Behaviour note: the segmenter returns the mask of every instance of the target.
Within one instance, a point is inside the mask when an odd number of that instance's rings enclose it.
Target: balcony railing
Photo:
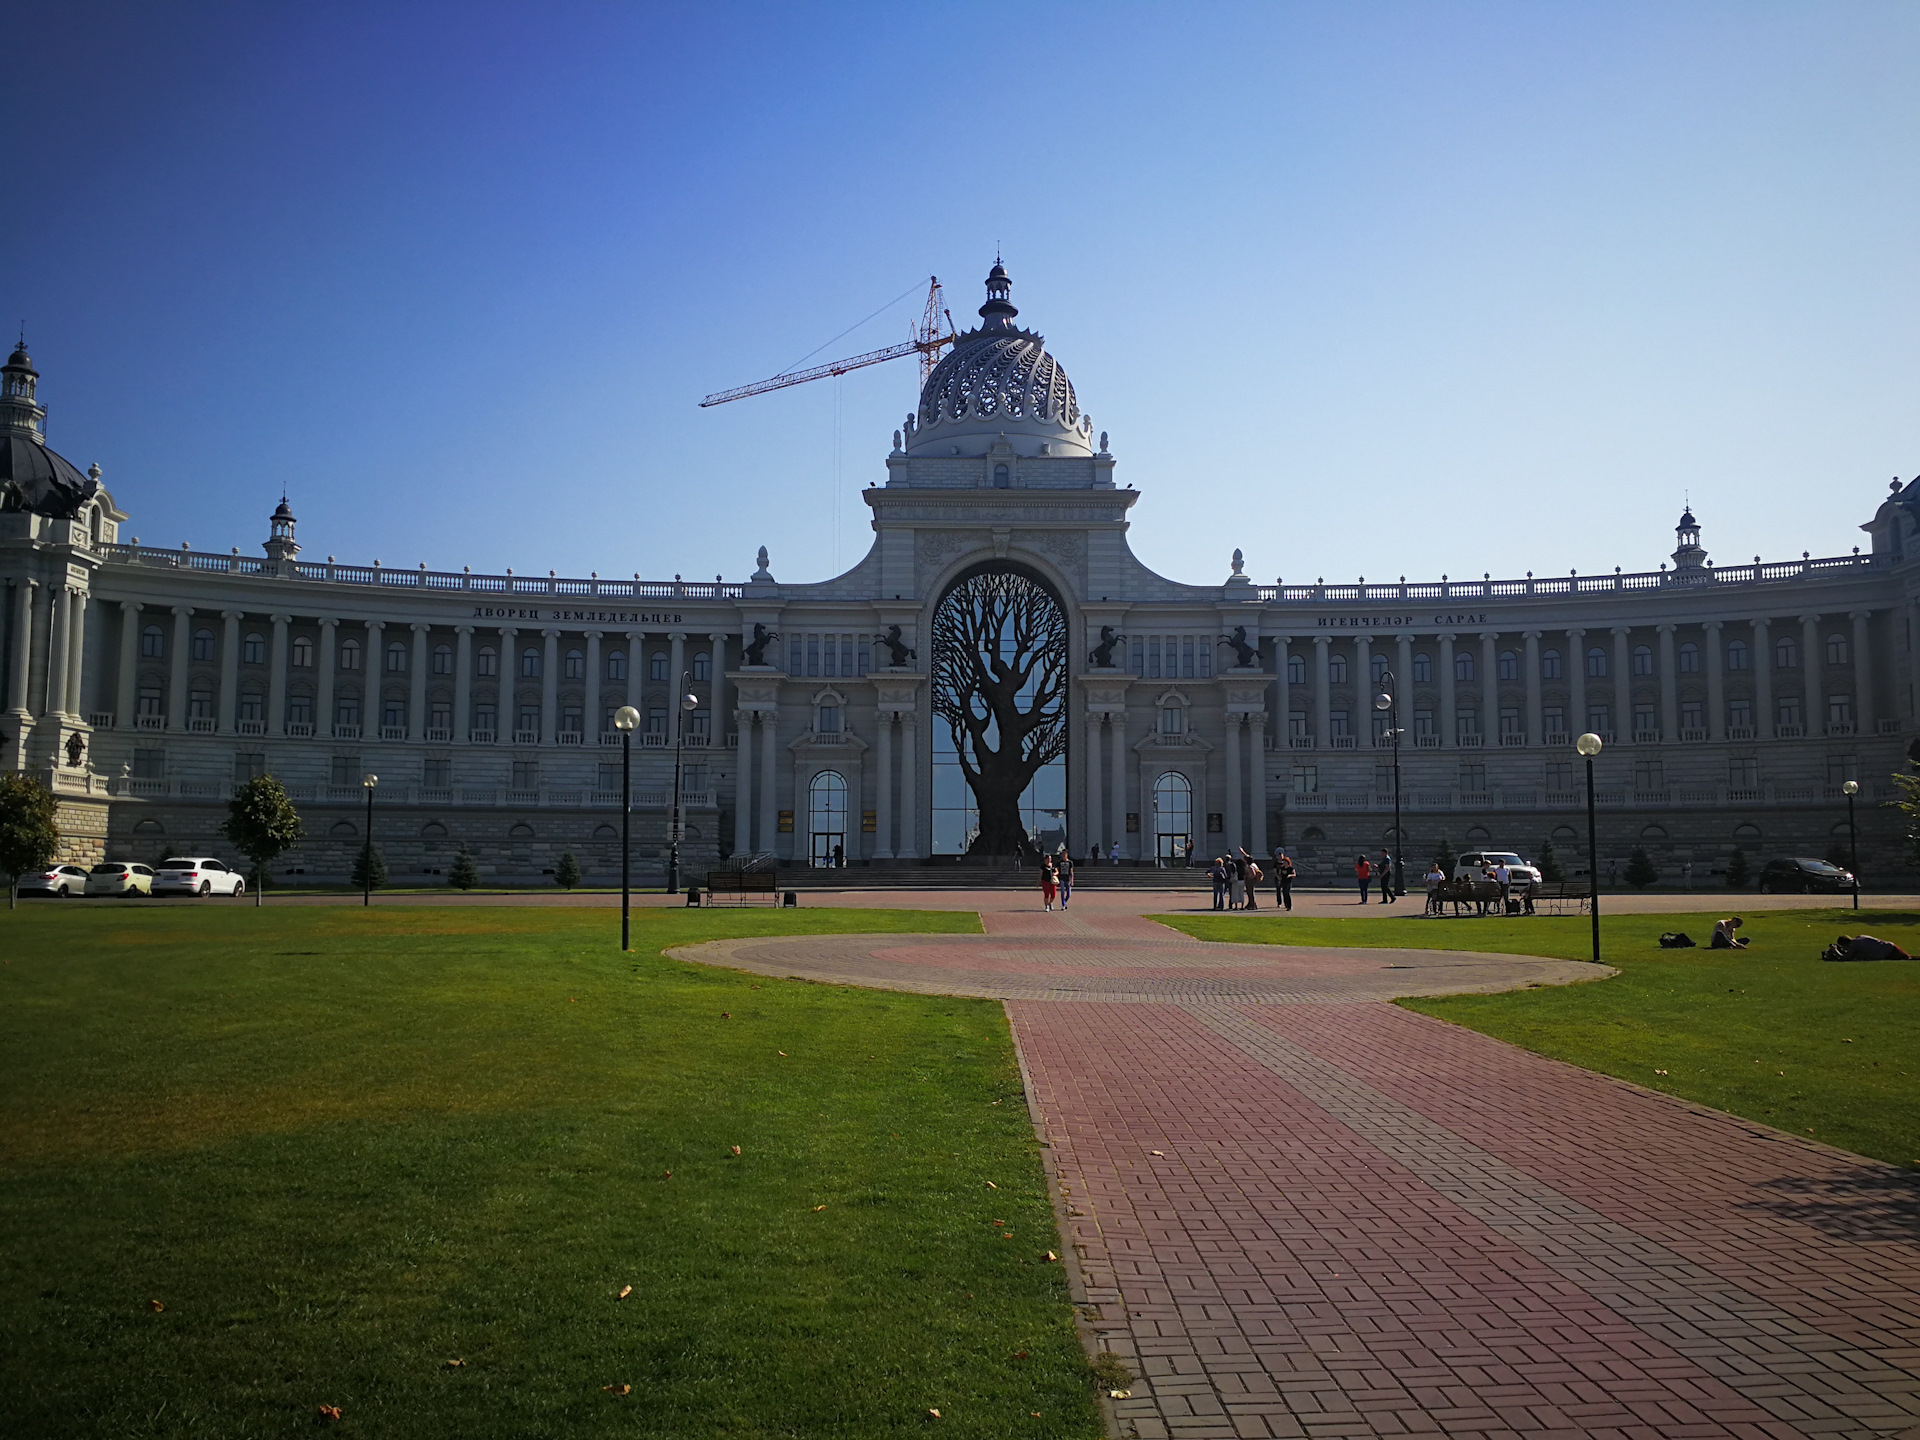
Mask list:
[[[1726,733],[1728,741],[1750,741],[1756,739],[1756,732],[1753,726],[1729,726]]]
[[[1438,734],[1415,734],[1414,739],[1415,748],[1423,749],[1440,748],[1441,738]]]
[[[190,716],[186,723],[187,733],[204,734],[212,734],[217,732],[217,722],[214,717],[202,716]]]
[[[333,738],[340,740],[356,740],[361,738],[361,727],[356,724],[342,724],[336,723],[332,728]]]
[[[1708,732],[1703,728],[1682,728],[1680,732],[1680,740],[1684,743],[1702,742],[1708,739]]]
[[[426,731],[425,738],[430,743],[451,743],[451,727],[429,727]]]
[[[266,732],[266,725],[263,720],[255,719],[241,719],[236,722],[236,730],[238,734],[245,736],[264,736]]]
[[[144,730],[159,731],[165,728],[165,715],[149,713],[142,713],[135,717],[135,729]]]
[[[1660,742],[1662,732],[1656,729],[1635,729],[1632,733],[1633,742],[1637,744],[1655,744]]]
[[[1288,749],[1298,751],[1311,751],[1316,749],[1316,738],[1309,735],[1298,735],[1289,737]]]
[[[1888,717],[1879,719],[1876,726],[1878,734],[1887,735],[1899,733],[1899,722],[1897,718]]]
[[[1717,567],[1708,564],[1697,569],[1555,577],[1529,576],[1522,579],[1338,585],[1334,584],[1255,586],[1259,600],[1308,603],[1483,599],[1641,591],[1705,589],[1731,585],[1771,584],[1826,577],[1843,578],[1873,569],[1884,569],[1887,562],[1868,553],[1843,556]]]
[[[470,743],[481,744],[492,744],[496,742],[497,731],[490,728],[470,728],[468,737]]]
[[[580,746],[583,741],[583,731],[558,731],[555,737],[556,743],[561,745]]]
[[[1460,748],[1482,748],[1483,738],[1478,732],[1462,732],[1457,735],[1457,743]]]
[[[89,726],[95,729],[110,729],[115,727],[115,717],[112,712],[93,712],[88,714],[87,719]]]
[[[1850,737],[1856,733],[1856,726],[1850,722],[1831,722],[1826,725],[1825,730],[1827,736],[1835,738]]]
[[[1805,726],[1800,724],[1780,724],[1775,727],[1776,738],[1802,738],[1805,734]]]
[[[285,727],[285,733],[290,738],[311,738],[315,732],[315,725],[311,722],[297,722],[289,721]]]
[[[382,725],[379,730],[379,738],[384,741],[398,741],[407,739],[407,731],[405,725]]]
[[[517,745],[536,745],[539,740],[539,733],[535,730],[516,729],[512,734],[512,742]]]
[[[1499,738],[1501,747],[1524,747],[1527,743],[1527,738],[1524,733],[1512,732],[1503,732]]]
[[[1357,748],[1357,742],[1356,737],[1349,735],[1334,735],[1330,741],[1330,748],[1336,750],[1349,750]]]
[[[1571,746],[1573,738],[1572,733],[1563,729],[1547,731],[1543,736],[1543,744],[1549,746]]]

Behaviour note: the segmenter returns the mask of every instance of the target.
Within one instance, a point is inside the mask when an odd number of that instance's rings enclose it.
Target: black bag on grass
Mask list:
[[[1667,932],[1660,935],[1658,943],[1663,949],[1696,948],[1696,943],[1685,932]]]

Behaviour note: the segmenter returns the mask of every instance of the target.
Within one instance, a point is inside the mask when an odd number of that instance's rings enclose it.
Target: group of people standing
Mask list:
[[[1041,870],[1041,887],[1044,909],[1049,912],[1054,910],[1056,902],[1063,912],[1067,907],[1071,897],[1075,870],[1071,854],[1063,846],[1057,854],[1045,856]]]
[[[1207,871],[1214,893],[1214,909],[1257,910],[1257,884],[1268,877],[1252,855],[1242,847],[1237,852],[1214,858]],[[1273,858],[1272,875],[1276,907],[1288,911],[1292,910],[1292,888],[1297,871],[1295,863],[1282,849],[1276,848]]]

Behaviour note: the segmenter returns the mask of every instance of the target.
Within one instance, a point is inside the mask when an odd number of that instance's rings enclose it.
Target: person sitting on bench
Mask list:
[[[1740,917],[1728,917],[1717,921],[1714,925],[1709,945],[1709,949],[1748,948],[1749,940],[1734,933],[1744,924]]]

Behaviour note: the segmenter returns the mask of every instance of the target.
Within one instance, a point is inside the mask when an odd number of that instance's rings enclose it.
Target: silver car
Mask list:
[[[33,894],[62,899],[85,894],[87,871],[81,867],[69,865],[53,865],[42,871],[21,875],[18,886],[18,894],[23,898]]]

